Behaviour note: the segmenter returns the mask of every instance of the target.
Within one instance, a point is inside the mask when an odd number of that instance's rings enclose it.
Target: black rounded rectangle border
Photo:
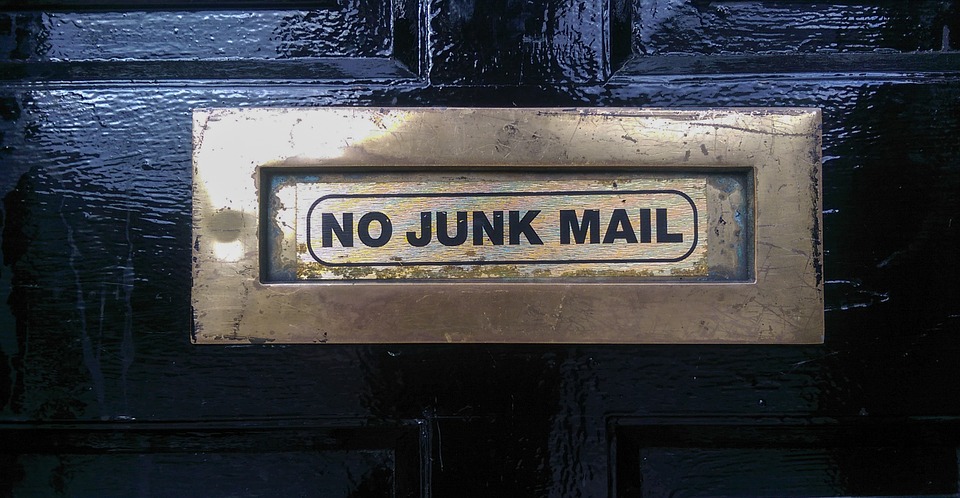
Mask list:
[[[416,266],[454,266],[499,265],[575,264],[630,263],[672,263],[682,261],[689,257],[697,247],[699,232],[697,207],[693,200],[685,193],[678,190],[667,189],[662,190],[568,191],[518,192],[443,193],[408,193],[386,194],[332,194],[321,197],[312,203],[306,214],[306,241],[308,252],[317,262],[330,267]],[[414,198],[418,197],[431,198],[454,197],[525,197],[592,195],[605,195],[603,194],[636,195],[663,194],[674,194],[680,196],[690,204],[693,215],[693,241],[689,250],[683,255],[677,258],[598,259],[554,260],[502,260],[451,261],[440,262],[434,261],[414,262],[408,261],[367,262],[359,263],[332,263],[324,261],[315,254],[311,241],[311,219],[314,209],[324,200],[337,198],[346,199],[381,198]]]

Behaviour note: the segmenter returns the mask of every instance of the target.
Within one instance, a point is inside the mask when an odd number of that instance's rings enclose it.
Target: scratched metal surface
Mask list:
[[[823,338],[822,249],[820,241],[820,112],[816,109],[754,109],[689,111],[623,108],[596,109],[336,108],[318,109],[214,109],[194,111],[193,198],[193,340],[203,344],[274,343],[491,342],[514,343],[817,343]],[[558,282],[540,278],[442,282],[406,279],[396,282],[357,281],[349,285],[296,284],[264,280],[261,261],[276,259],[261,243],[260,224],[272,225],[261,212],[262,177],[277,169],[294,178],[298,171],[321,175],[326,170],[341,170],[358,181],[366,168],[437,175],[451,168],[511,173],[517,164],[529,169],[529,177],[543,179],[547,173],[587,174],[634,168],[686,177],[688,170],[723,178],[747,170],[743,190],[751,190],[746,221],[728,201],[738,197],[710,189],[715,198],[697,230],[709,248],[705,264],[725,262],[723,251],[737,252],[737,238],[744,239],[739,263],[706,269],[715,274],[748,270],[740,280],[703,278],[685,268],[681,275],[654,280],[633,272],[621,277],[581,273],[611,269],[597,262]],[[508,278],[512,271],[479,265],[464,276],[478,278],[495,271]],[[434,317],[449,313],[458,320],[438,324]],[[583,316],[593,317],[589,327],[580,323]],[[356,190],[371,188],[360,180]]]
[[[603,26],[578,12],[599,9],[596,2],[433,2],[429,59],[409,50],[395,54],[407,68],[426,60],[428,82],[371,83],[364,62],[347,61],[335,81],[247,59],[190,66],[189,55],[166,66],[117,61],[107,65],[3,66],[0,94],[0,189],[3,213],[0,306],[0,408],[3,418],[0,485],[3,494],[101,494],[91,475],[116,476],[118,494],[179,494],[178,482],[192,481],[223,494],[292,489],[286,469],[314,462],[324,470],[305,476],[304,486],[329,484],[320,473],[335,473],[342,495],[452,496],[529,495],[575,496],[744,495],[765,488],[778,495],[955,495],[959,386],[960,272],[953,249],[960,243],[960,97],[955,50],[959,48],[957,2],[845,2],[816,10],[802,2],[710,2],[643,0],[625,3],[629,12],[652,8],[677,16],[644,26],[658,54],[685,53],[680,66],[666,55],[635,60],[634,72],[616,74],[606,85]],[[824,117],[824,228],[826,292],[826,343],[813,346],[378,346],[197,348],[189,343],[190,201],[190,112],[194,107],[255,105],[820,106]],[[790,65],[799,40],[826,47],[819,34],[796,34],[765,20],[766,10],[786,7],[821,15],[859,6],[876,36],[842,32],[863,54],[816,53],[820,65]],[[757,10],[742,45],[783,52],[784,57],[747,53],[721,54],[720,36],[682,14],[686,9],[729,8],[736,14],[745,6]],[[16,25],[0,23],[10,60],[48,49],[41,17],[19,10]],[[406,433],[388,425],[397,420],[421,420],[423,451],[346,444],[370,425],[387,424],[378,442]],[[124,50],[142,59],[170,33],[148,29]],[[37,10],[97,12],[107,2],[36,3]],[[625,59],[637,43],[628,36],[614,36],[607,53]],[[425,460],[408,481],[391,461]],[[205,18],[185,12],[181,32]],[[184,447],[205,457],[166,458]],[[613,17],[615,28],[646,22],[622,17]],[[720,47],[713,56],[689,47],[704,44]],[[834,25],[864,26],[863,19],[837,19]],[[338,453],[297,455],[339,446]],[[230,38],[210,40],[209,54]]]

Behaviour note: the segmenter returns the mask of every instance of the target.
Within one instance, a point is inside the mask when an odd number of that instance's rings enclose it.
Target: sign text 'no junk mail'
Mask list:
[[[593,275],[706,275],[706,238],[698,218],[706,205],[706,177],[665,180],[650,179],[522,181],[476,181],[305,183],[296,184],[298,279],[377,278],[438,278],[555,277]]]

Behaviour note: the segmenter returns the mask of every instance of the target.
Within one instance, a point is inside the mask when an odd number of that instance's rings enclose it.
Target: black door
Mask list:
[[[0,495],[20,496],[957,496],[960,424],[960,52],[960,9],[955,1],[850,0],[844,2],[652,0],[621,1],[321,0],[316,2],[40,1],[0,1],[0,179],[3,266],[0,275]],[[660,107],[794,106],[823,108],[823,180],[827,341],[817,346],[559,346],[555,345],[201,346],[191,343],[191,110],[204,107],[332,106],[655,106]]]

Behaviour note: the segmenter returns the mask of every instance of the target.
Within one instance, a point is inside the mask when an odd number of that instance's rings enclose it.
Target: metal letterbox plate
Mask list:
[[[820,343],[823,336],[823,293],[820,215],[820,111],[813,109],[662,110],[612,109],[207,109],[194,112],[194,342],[207,344],[254,343],[389,343],[422,342],[608,343]]]

